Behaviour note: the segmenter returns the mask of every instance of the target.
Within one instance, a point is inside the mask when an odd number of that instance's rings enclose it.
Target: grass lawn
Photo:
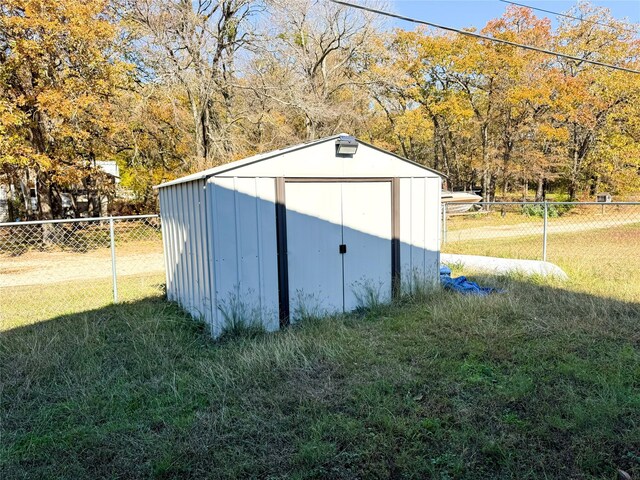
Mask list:
[[[61,315],[85,311],[110,305],[113,301],[113,289],[111,277],[97,279],[79,280],[51,283],[39,285],[31,285],[0,288],[0,330],[6,330],[16,327],[51,319]],[[149,273],[118,277],[118,296],[120,301],[131,301],[155,296],[164,290],[165,273]]]
[[[178,308],[156,297],[8,329],[1,336],[0,361],[2,375],[0,468],[4,478],[377,478],[568,478],[615,479],[619,468],[640,477],[640,302],[610,298],[600,294],[571,291],[573,286],[520,279],[487,277],[481,281],[507,289],[508,293],[482,298],[468,298],[441,291],[357,315],[307,322],[278,333],[211,342],[203,326],[185,316]]]
[[[561,266],[571,279],[562,287],[566,289],[640,303],[640,228],[640,222],[611,228],[594,230],[580,233],[554,233],[548,235],[547,260]],[[447,242],[443,247],[443,252],[461,254],[481,255],[508,258],[542,259],[542,239],[540,234],[510,238],[497,238]]]

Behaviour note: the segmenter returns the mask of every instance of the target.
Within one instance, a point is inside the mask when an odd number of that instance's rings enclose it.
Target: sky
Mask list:
[[[448,26],[459,28],[472,26],[482,28],[490,20],[501,16],[509,4],[496,0],[390,0],[390,7],[395,13]],[[614,17],[640,23],[640,0],[592,0],[590,4],[608,8]],[[553,11],[563,13],[570,9],[577,2],[561,0],[512,0],[518,3]],[[410,30],[416,28],[414,24],[401,21],[394,21],[394,26]],[[553,15],[534,10],[535,16],[551,18],[554,26],[557,24]]]

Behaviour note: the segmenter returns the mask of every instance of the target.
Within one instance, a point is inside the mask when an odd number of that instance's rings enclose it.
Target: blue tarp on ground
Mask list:
[[[456,291],[463,294],[481,296],[485,296],[491,293],[501,293],[504,291],[489,287],[481,287],[476,283],[469,280],[464,276],[453,278],[451,276],[451,269],[444,265],[440,267],[440,282],[445,289]]]

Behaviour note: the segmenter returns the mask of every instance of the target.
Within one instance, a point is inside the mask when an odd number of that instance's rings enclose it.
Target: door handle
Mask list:
[[[340,244],[339,247],[339,253],[342,254],[346,254],[347,252],[347,248],[346,244]]]

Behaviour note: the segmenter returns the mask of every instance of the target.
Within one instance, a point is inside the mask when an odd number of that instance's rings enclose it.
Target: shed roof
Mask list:
[[[255,155],[243,159],[228,163],[182,177],[160,184],[154,187],[156,189],[208,178],[223,173],[255,163],[263,161],[271,158],[316,145],[329,141],[335,140],[348,134],[343,133],[308,142],[299,144],[281,149]],[[358,142],[376,150],[383,152],[398,159],[412,164],[425,170],[436,174],[445,178],[444,174],[401,156],[377,147],[361,140],[357,139]]]

